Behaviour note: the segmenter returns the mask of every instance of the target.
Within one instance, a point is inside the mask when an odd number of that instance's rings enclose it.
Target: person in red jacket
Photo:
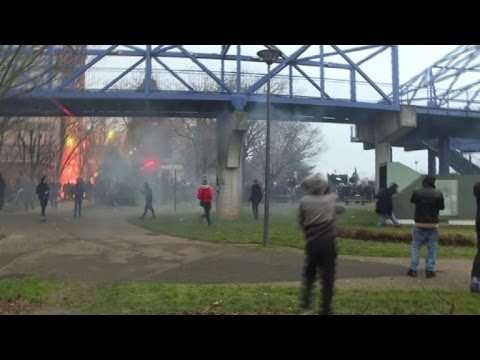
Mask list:
[[[211,203],[213,196],[213,192],[212,188],[208,184],[208,182],[205,178],[202,182],[202,185],[198,187],[197,192],[197,199],[200,200],[200,206],[204,208],[204,213],[201,217],[201,219],[206,218],[209,226],[211,225],[210,213],[211,207]]]

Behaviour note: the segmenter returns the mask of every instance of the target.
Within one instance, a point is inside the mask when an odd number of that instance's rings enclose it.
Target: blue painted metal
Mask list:
[[[449,174],[450,162],[450,139],[446,136],[442,136],[439,140],[439,175],[447,175]]]
[[[225,61],[222,57],[221,62],[221,81],[224,82],[225,82]],[[223,92],[223,89],[222,90]]]
[[[402,102],[431,109],[437,108],[444,109],[464,109],[475,112],[480,111],[480,103],[477,99],[480,92],[480,45],[463,45],[456,48],[441,59],[425,70],[415,76],[401,86],[399,91]],[[475,104],[475,108],[471,107]]]
[[[55,57],[72,51],[61,46],[51,45],[46,52],[48,59],[48,78],[44,85],[16,98],[13,91],[0,105],[0,116],[22,111],[22,116],[57,116],[60,110],[51,104],[53,100],[84,116],[147,116],[179,114],[192,117],[213,116],[220,111],[243,110],[256,114],[251,118],[260,118],[264,112],[266,76],[264,66],[247,46],[237,44],[234,52],[231,45],[215,46],[215,50],[199,47],[194,50],[187,45],[121,45],[91,46],[76,48],[74,58],[86,57],[86,63],[69,66],[60,79],[51,77]],[[271,76],[288,85],[271,96],[272,111],[278,119],[297,121],[326,121],[351,123],[376,116],[378,111],[398,112],[401,104],[415,105],[419,121],[480,119],[480,45],[461,46],[401,86],[399,81],[398,45],[341,46],[337,45],[291,45],[287,51],[283,45],[263,45],[263,47],[280,50],[282,55],[273,66]],[[384,69],[391,74],[391,84],[376,83],[363,65],[380,55],[389,57]],[[344,76],[340,79],[328,79],[329,69],[338,69]],[[111,63],[120,63],[120,68],[111,68]],[[143,80],[146,88],[139,91],[139,85]],[[85,78],[85,89],[79,84]],[[211,89],[202,85],[213,83]],[[29,74],[25,74],[25,82],[29,81]],[[457,132],[449,136],[462,136]],[[472,149],[480,146],[468,144]],[[152,89],[153,80],[158,86]]]
[[[96,63],[106,56],[117,47],[119,46],[117,45],[113,45],[108,48],[108,49],[104,51],[94,59],[86,64],[75,71],[74,72],[72,76],[66,80],[56,89],[61,90],[64,88],[69,84],[75,81],[82,74]]]
[[[393,95],[392,99],[394,105],[399,105],[400,101],[399,90],[400,83],[399,76],[399,62],[398,49],[398,45],[393,45],[391,48],[392,54],[391,52],[392,66],[392,89]]]
[[[270,76],[273,78],[275,76],[280,72],[292,61],[296,59],[311,46],[309,45],[303,45],[289,57],[280,57],[284,60],[277,59],[276,63],[280,61],[280,65],[279,65],[270,72]],[[257,90],[267,83],[268,79],[268,75],[265,75],[262,79],[257,82],[247,89],[246,94],[249,95],[253,94]]]
[[[164,47],[165,45],[161,46],[156,47],[153,52],[154,55],[158,55],[166,52],[171,49],[175,49],[177,47],[174,45],[172,45]]]
[[[358,65],[361,65],[371,59],[388,49],[391,46],[382,46],[381,48],[377,50],[358,62]],[[398,45],[393,45],[392,48],[392,52],[394,51],[397,53],[396,54],[392,56],[392,62],[394,61],[394,57],[396,57],[397,59],[397,63],[398,65]]]
[[[478,139],[460,138],[451,138],[450,141],[450,148],[453,150],[457,150],[463,153],[468,152],[480,152],[480,142]]]
[[[430,102],[429,106],[433,106],[437,107],[440,106],[437,99],[438,99],[437,93],[436,86],[435,82],[430,82],[430,87],[429,85],[430,91],[429,89],[430,95]],[[429,75],[430,79],[433,77],[433,73],[432,73],[431,69],[429,69],[430,71]]]
[[[320,68],[320,81],[321,95],[321,99],[324,100],[326,98],[325,93],[325,71],[324,56],[325,58],[324,51],[324,45],[320,45],[320,64],[319,62]]]
[[[299,66],[295,65],[293,65],[297,70],[300,74],[302,74],[305,79],[309,82],[317,89],[318,89],[320,94],[323,92],[324,97],[327,99],[331,99],[329,95],[326,94],[324,90],[319,87],[317,83],[308,76]]]
[[[237,45],[237,61],[236,66],[237,70],[236,79],[236,93],[241,93],[241,59],[240,61],[241,55],[241,46],[239,45]]]
[[[377,45],[367,45],[365,46],[358,46],[350,49],[346,49],[345,48],[344,53],[348,53],[362,51],[380,47]],[[339,54],[335,51],[334,52],[326,53],[325,52],[322,56],[321,54],[320,57],[325,57],[337,55]],[[319,55],[313,55],[315,56],[304,57],[306,58],[301,58],[300,61],[306,60],[310,60],[314,59],[319,58]]]
[[[292,99],[293,95],[293,69],[291,65],[289,67],[289,95]]]
[[[75,66],[71,74],[64,73],[61,80],[56,79],[26,95],[21,95],[25,102],[53,98],[76,102],[80,106],[93,106],[85,101],[138,100],[167,101],[176,99],[180,101],[209,101],[222,106],[233,106],[238,109],[251,103],[261,103],[265,101],[264,87],[267,79],[264,69],[260,64],[255,51],[250,51],[246,45],[236,45],[236,53],[229,51],[233,45],[216,46],[214,51],[197,46],[194,50],[187,45],[107,45],[103,46],[89,46],[76,49],[76,56],[86,56],[86,64]],[[396,46],[379,45],[351,46],[321,45],[317,48],[310,45],[292,45],[286,50],[284,45],[263,45],[263,47],[280,50],[283,55],[272,67],[271,76],[288,85],[272,96],[272,105],[303,106],[321,106],[370,110],[398,111],[400,100],[391,84],[375,83],[360,66],[391,48],[392,66],[385,62],[385,70],[392,73],[393,84],[398,80],[398,54]],[[345,74],[344,79],[327,79],[328,69],[338,69]],[[51,59],[68,50],[55,45],[50,48],[48,53]],[[391,101],[386,102],[382,94],[391,90],[394,94]],[[106,68],[121,59],[121,68]],[[83,75],[85,79],[85,89],[76,83]],[[214,86],[210,89],[200,86],[210,81]],[[138,87],[143,80],[146,88],[138,92]],[[117,116],[121,116],[123,106],[119,106]],[[473,96],[469,99],[474,104],[477,98]],[[158,88],[151,89],[154,80]],[[354,53],[358,62],[349,55]],[[366,81],[362,80],[356,73],[360,74]],[[235,77],[234,85],[229,81]],[[191,70],[193,64],[198,70]],[[145,60],[145,67],[140,66]]]
[[[152,70],[152,59],[151,52],[152,48],[151,45],[147,45],[145,60],[146,63],[145,68],[145,76],[144,81],[145,87],[144,92],[148,94],[151,90]]]
[[[372,86],[384,99],[386,102],[391,104],[392,102],[389,98],[368,76],[364,71],[360,69],[360,67],[351,60],[337,45],[331,45],[338,53],[341,56]]]
[[[155,61],[158,63],[168,71],[174,77],[178,80],[188,89],[193,92],[196,92],[196,90],[182,78],[176,72],[171,69],[164,63],[162,61],[155,57]]]
[[[135,68],[146,59],[143,57],[131,66],[125,70],[119,75],[111,81],[103,88],[99,91],[101,92],[105,92],[106,91],[112,86],[125,76],[128,73]]]
[[[351,101],[356,102],[357,98],[356,93],[355,72],[352,68],[350,71],[350,95]]]
[[[244,111],[244,109],[247,104],[247,97],[244,95],[238,95],[236,94],[232,96],[232,103],[236,111]]]
[[[222,58],[224,58],[228,51],[231,45],[222,45],[222,54],[221,52]]]
[[[205,72],[216,82],[225,90],[229,93],[233,93],[231,89],[223,82],[209,69],[203,64],[194,56],[180,45],[176,45],[182,52],[182,53],[190,59],[199,67]]]
[[[137,52],[135,53],[141,54],[145,51],[144,50],[138,47],[130,45],[124,45],[124,46],[133,50]],[[150,47],[150,52],[152,51],[151,46],[152,45],[146,45]],[[148,49],[147,50],[148,52]]]

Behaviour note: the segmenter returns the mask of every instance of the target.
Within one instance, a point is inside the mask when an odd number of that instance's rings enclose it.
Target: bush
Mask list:
[[[384,242],[407,243],[411,243],[412,234],[408,233],[390,232],[382,232],[366,229],[355,229],[339,227],[337,230],[338,237],[357,240]],[[471,247],[475,246],[475,242],[470,238],[461,234],[440,234],[439,240],[439,244],[449,246],[462,246]]]

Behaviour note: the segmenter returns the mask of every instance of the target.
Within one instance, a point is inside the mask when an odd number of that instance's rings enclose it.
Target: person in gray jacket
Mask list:
[[[298,223],[304,233],[306,240],[306,256],[303,277],[303,290],[301,302],[301,308],[305,311],[309,311],[311,304],[311,297],[317,270],[320,270],[322,274],[321,282],[322,286],[322,307],[321,314],[326,315],[331,314],[331,304],[333,296],[337,252],[336,247],[336,214],[343,212],[344,208],[335,205],[336,195],[329,186],[327,178],[321,174],[315,174],[306,178],[301,185],[306,194],[300,201],[298,216]]]

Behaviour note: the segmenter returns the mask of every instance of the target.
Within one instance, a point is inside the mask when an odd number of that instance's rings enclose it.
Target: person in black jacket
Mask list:
[[[391,220],[395,227],[399,227],[400,225],[394,214],[393,209],[393,195],[397,194],[398,185],[394,183],[387,189],[381,189],[376,197],[377,197],[376,209],[375,210],[377,214],[377,226],[381,227],[385,226],[386,220]]]
[[[146,203],[143,215],[139,219],[144,219],[146,215],[148,210],[150,210],[152,214],[152,219],[156,218],[155,217],[155,212],[153,208],[153,195],[152,190],[148,183],[146,181],[144,184],[144,191],[141,190],[141,192],[145,197]]]
[[[82,215],[82,205],[85,192],[85,188],[84,183],[82,178],[78,178],[76,183],[73,188],[75,190],[73,191],[74,197],[74,217],[77,217],[77,213],[80,218]]]
[[[262,190],[260,183],[256,180],[254,180],[251,188],[251,192],[249,200],[252,204],[252,208],[253,214],[255,220],[259,220],[259,214],[258,207],[263,197]]]
[[[415,204],[415,213],[414,217],[415,225],[413,232],[411,251],[411,263],[407,275],[413,277],[417,277],[417,269],[419,262],[420,249],[423,243],[427,242],[426,271],[426,278],[432,278],[436,276],[435,272],[436,250],[438,246],[439,228],[439,211],[445,209],[443,194],[435,188],[435,182],[436,178],[432,175],[426,175],[422,182],[422,188],[415,190],[411,197],[411,203]]]
[[[45,211],[48,203],[50,190],[48,185],[47,183],[47,179],[44,175],[41,179],[41,182],[37,185],[36,192],[40,201],[41,209],[41,219],[44,223],[46,220],[45,215]]]
[[[471,279],[470,290],[473,292],[480,292],[480,182],[477,182],[474,186],[473,193],[476,198],[477,209],[475,225],[477,237],[477,252],[473,262],[471,273]]]

